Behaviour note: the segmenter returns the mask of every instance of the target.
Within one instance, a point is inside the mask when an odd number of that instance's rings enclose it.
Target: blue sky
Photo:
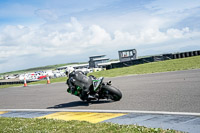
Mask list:
[[[86,62],[89,60],[89,56],[105,54],[108,58],[117,59],[119,50],[136,48],[139,56],[178,52],[196,50],[200,50],[200,0],[170,0],[166,1],[162,0],[27,0],[0,0],[0,73],[10,71],[23,69],[40,66],[72,62]]]

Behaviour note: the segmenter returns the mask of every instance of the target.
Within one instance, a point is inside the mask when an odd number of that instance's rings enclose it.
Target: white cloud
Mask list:
[[[198,0],[189,0],[191,1],[185,0],[170,0],[163,2],[163,0],[155,0],[150,4],[146,5],[146,8],[153,10],[160,14],[164,14],[172,12],[183,12],[184,10],[188,10],[199,7],[200,3]]]
[[[89,27],[85,26],[78,22],[75,18],[71,18],[71,22],[65,23],[47,24],[42,27],[34,29],[29,27],[21,26],[23,25],[15,26],[8,26],[4,27],[0,34],[0,49],[1,47],[0,56],[2,58],[7,58],[11,56],[20,56],[32,54],[43,56],[69,55],[73,56],[73,54],[81,54],[86,53],[92,49],[103,49],[106,47],[113,47],[121,49],[124,47],[131,47],[133,48],[145,45],[153,45],[165,42],[170,40],[187,38],[189,33],[190,37],[194,34],[188,27],[181,29],[171,28],[161,32],[156,26],[151,28],[147,26],[144,28],[132,33],[118,30],[110,32],[108,32],[102,27],[98,25],[92,25]],[[46,27],[52,27],[49,29]]]
[[[57,62],[51,64],[56,64],[59,59],[56,60],[57,57],[66,58],[66,62],[74,62],[74,59],[82,59],[86,61],[89,56],[99,54],[108,54],[116,52],[119,50],[130,48],[135,48],[139,50],[138,55],[150,54],[154,54],[154,53],[144,51],[156,51],[161,54],[161,53],[166,51],[173,52],[173,50],[178,50],[184,47],[188,47],[192,44],[194,46],[199,46],[199,41],[200,33],[199,29],[192,30],[188,25],[178,28],[173,25],[185,18],[188,14],[182,16],[179,13],[174,16],[170,14],[169,16],[163,10],[162,15],[159,15],[145,11],[133,11],[123,14],[112,16],[108,15],[98,16],[97,17],[89,16],[80,18],[71,17],[69,21],[63,18],[65,16],[58,16],[53,10],[45,9],[38,9],[35,13],[46,21],[44,23],[35,27],[22,25],[11,25],[1,26],[0,33],[0,62],[4,62],[0,66],[0,71],[6,70],[5,66],[9,65],[10,61],[11,60],[21,68],[29,65],[24,65],[31,56],[35,61],[42,60],[47,60],[52,59],[51,62]],[[193,6],[189,7],[193,9]],[[191,40],[194,40],[190,44]],[[114,58],[118,58],[116,55]]]
[[[104,45],[108,42],[111,41],[111,37],[110,36],[104,29],[97,25],[92,25],[89,29],[89,33],[88,40],[89,40],[88,44],[91,45]]]
[[[189,29],[190,28],[186,27],[181,30],[177,29],[173,29],[172,27],[172,29],[168,29],[166,34],[171,38],[183,38],[186,36],[183,36],[189,33]]]

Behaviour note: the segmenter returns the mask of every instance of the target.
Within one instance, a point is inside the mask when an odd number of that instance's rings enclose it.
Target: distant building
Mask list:
[[[88,62],[87,64],[73,64],[60,67],[57,68],[57,70],[62,70],[67,68],[68,67],[74,67],[72,68],[77,69],[88,68],[89,66]]]
[[[111,69],[111,65],[114,63],[119,63],[121,61],[111,61],[109,62],[104,63],[100,63],[99,62],[98,67],[101,68]]]
[[[89,59],[89,68],[98,68],[98,64],[103,63],[105,63],[109,61],[109,58],[104,57],[107,55],[99,55],[97,56],[93,56],[89,57],[90,61]]]
[[[132,60],[137,59],[137,53],[136,49],[130,49],[128,50],[124,50],[118,51],[119,55],[119,58],[120,62],[128,61]]]

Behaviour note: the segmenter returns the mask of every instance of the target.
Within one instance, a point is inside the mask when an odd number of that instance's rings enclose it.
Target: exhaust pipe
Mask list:
[[[111,85],[112,82],[109,80],[107,83],[107,85]]]

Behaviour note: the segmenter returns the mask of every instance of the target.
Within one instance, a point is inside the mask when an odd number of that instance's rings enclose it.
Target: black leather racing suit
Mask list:
[[[67,83],[73,94],[74,88],[75,90],[75,85],[78,86],[80,86],[82,88],[81,99],[87,99],[87,96],[90,90],[90,88],[92,85],[92,79],[88,77],[81,71],[74,71],[69,74],[69,79],[68,77]]]

